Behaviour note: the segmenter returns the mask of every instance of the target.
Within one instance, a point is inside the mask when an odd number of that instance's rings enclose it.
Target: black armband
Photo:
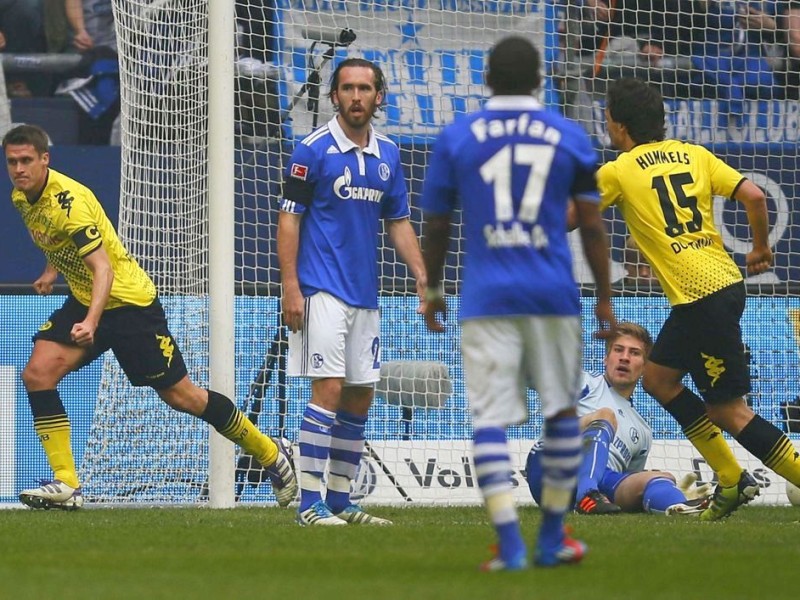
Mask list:
[[[283,181],[282,190],[282,197],[287,200],[303,206],[310,206],[313,197],[315,185],[297,178],[289,177]]]

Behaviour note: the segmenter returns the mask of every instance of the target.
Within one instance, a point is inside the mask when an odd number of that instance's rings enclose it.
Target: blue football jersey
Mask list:
[[[545,109],[531,96],[496,96],[489,99],[482,110],[465,116],[446,127],[437,139],[426,174],[421,205],[424,211],[434,214],[448,214],[460,206],[462,210],[465,256],[463,267],[461,319],[519,315],[580,315],[579,293],[572,272],[572,260],[567,240],[566,209],[570,196],[599,203],[595,180],[598,158],[587,135],[579,125]]]
[[[610,387],[603,374],[591,374],[584,371],[577,413],[579,417],[593,412],[601,408],[608,408],[614,411],[617,422],[616,434],[609,448],[608,468],[620,473],[644,471],[649,452],[652,446],[652,429],[641,414],[634,408],[633,404]]]
[[[400,219],[410,217],[408,194],[397,145],[384,136],[371,129],[369,145],[362,149],[346,137],[335,116],[330,122],[311,133],[297,145],[285,170],[281,210],[302,215],[297,267],[301,291],[307,297],[321,290],[331,294],[351,306],[372,309],[378,308],[378,252],[380,219]]]

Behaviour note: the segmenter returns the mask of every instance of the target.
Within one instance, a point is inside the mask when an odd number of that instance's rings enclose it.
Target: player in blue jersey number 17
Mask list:
[[[424,255],[429,278],[425,318],[430,331],[444,330],[436,315],[445,311],[440,287],[449,240],[451,216],[458,206],[462,207],[465,250],[461,296],[462,355],[473,424],[473,453],[478,483],[499,541],[497,555],[482,566],[486,570],[515,570],[527,567],[528,557],[515,508],[506,427],[527,420],[527,384],[539,391],[544,423],[542,518],[534,560],[541,567],[580,562],[587,546],[565,534],[563,519],[571,505],[581,458],[581,437],[575,409],[582,359],[580,301],[567,240],[567,206],[573,198],[587,260],[597,283],[596,316],[600,325],[597,337],[608,337],[616,324],[610,301],[608,248],[595,181],[598,157],[582,127],[544,109],[532,95],[541,82],[539,52],[523,37],[508,37],[490,51],[486,81],[493,94],[483,108],[447,126],[438,137],[426,174],[422,202],[425,213]]]

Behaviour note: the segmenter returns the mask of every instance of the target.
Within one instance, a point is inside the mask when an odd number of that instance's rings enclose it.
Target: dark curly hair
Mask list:
[[[616,122],[625,126],[628,134],[635,144],[640,144],[664,140],[666,135],[664,102],[660,91],[655,87],[638,78],[620,78],[611,83],[607,90],[606,99],[606,106],[612,119]]]
[[[331,101],[334,102],[333,97],[338,88],[341,70],[350,67],[362,67],[369,68],[373,71],[374,77],[374,85],[378,93],[382,95],[382,100],[377,108],[383,108],[386,102],[386,83],[384,74],[380,67],[375,63],[362,58],[348,58],[339,63],[333,72],[330,83],[330,89],[328,95]]]

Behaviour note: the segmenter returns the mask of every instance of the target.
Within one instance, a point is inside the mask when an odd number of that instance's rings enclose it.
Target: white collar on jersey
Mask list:
[[[360,147],[354,142],[348,138],[338,122],[335,115],[328,124],[328,127],[339,148],[340,152],[344,153],[352,149],[359,149]],[[362,151],[365,153],[374,155],[376,158],[380,158],[380,151],[374,129],[370,124],[369,133],[369,140],[368,144]]]
[[[539,110],[544,109],[542,105],[537,99],[532,96],[520,95],[505,95],[501,96],[493,96],[489,98],[485,104],[484,108],[488,110]]]

